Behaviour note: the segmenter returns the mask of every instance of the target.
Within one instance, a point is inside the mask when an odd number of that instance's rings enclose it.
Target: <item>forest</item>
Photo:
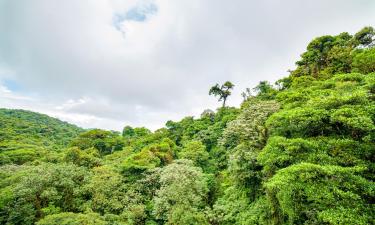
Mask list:
[[[188,116],[179,121],[167,121],[164,127],[152,132],[144,127],[125,126],[122,132],[93,129],[84,129],[45,115],[24,110],[0,109],[0,225],[117,225],[134,224],[157,225],[165,224],[176,225],[210,224],[215,225],[244,224],[284,225],[361,225],[374,224],[375,204],[375,31],[372,27],[365,27],[354,34],[344,33],[317,37],[309,43],[289,75],[273,83],[262,81],[254,88],[248,88],[242,93],[243,101],[239,108],[226,106],[236,85],[229,81],[206,88],[208,93],[219,100],[221,106],[215,110],[206,109],[199,118]]]

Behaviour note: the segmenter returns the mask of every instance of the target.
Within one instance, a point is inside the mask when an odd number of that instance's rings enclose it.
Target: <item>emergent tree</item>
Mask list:
[[[231,89],[233,89],[234,85],[230,81],[226,81],[223,85],[216,84],[215,86],[211,87],[209,91],[209,95],[219,96],[219,100],[217,101],[223,101],[223,107],[225,107],[225,104],[228,97],[229,96],[231,95]]]

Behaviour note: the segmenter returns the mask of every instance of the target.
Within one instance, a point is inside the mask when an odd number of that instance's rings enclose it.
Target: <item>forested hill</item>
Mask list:
[[[42,114],[24,110],[0,109],[0,164],[11,163],[21,163],[33,159],[44,150],[55,150],[57,151],[67,146],[70,141],[84,130],[76,126]]]
[[[366,27],[354,34],[344,33],[319,37],[312,40],[289,75],[273,84],[263,80],[252,90],[247,88],[242,95],[244,99],[239,108],[225,106],[235,86],[230,81],[213,86],[208,92],[223,102],[223,106],[214,111],[206,109],[199,118],[187,117],[179,121],[168,121],[164,127],[154,132],[142,127],[125,126],[122,133],[97,129],[86,131],[51,118],[24,111],[1,110],[1,153],[2,165],[0,169],[0,224],[77,225],[174,224],[185,225],[202,224],[223,225],[238,224],[281,225],[286,224],[309,225],[361,225],[374,224],[375,206],[375,32],[372,27]]]

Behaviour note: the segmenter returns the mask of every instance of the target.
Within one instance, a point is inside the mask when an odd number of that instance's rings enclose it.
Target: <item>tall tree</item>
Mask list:
[[[229,96],[231,95],[231,91],[235,85],[230,82],[231,81],[227,81],[222,85],[216,84],[215,86],[211,87],[209,91],[209,95],[219,96],[219,101],[222,101],[223,99],[223,107],[225,107],[225,104],[228,97]]]

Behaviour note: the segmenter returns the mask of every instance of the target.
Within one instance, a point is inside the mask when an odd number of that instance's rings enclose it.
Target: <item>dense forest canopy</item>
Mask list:
[[[208,91],[210,95],[218,96],[223,105],[215,111],[205,110],[199,118],[186,117],[179,121],[167,121],[164,127],[153,132],[144,127],[125,126],[122,133],[97,129],[85,130],[53,118],[29,111],[0,109],[0,224],[14,225],[23,224],[53,225],[62,224],[76,225],[111,224],[209,224],[218,225],[241,224],[349,224],[358,225],[373,224],[375,212],[375,61],[375,30],[371,27],[366,27],[355,34],[344,33],[319,37],[311,41],[290,75],[272,84],[263,80],[252,90],[248,87],[242,94],[244,100],[239,108],[225,106],[234,86],[229,80],[222,85],[217,84]]]
[[[23,110],[0,109],[0,165],[9,164],[21,164],[32,161],[37,158],[44,157],[51,151],[60,151],[70,143],[79,133],[84,132],[81,128],[41,114]]]

